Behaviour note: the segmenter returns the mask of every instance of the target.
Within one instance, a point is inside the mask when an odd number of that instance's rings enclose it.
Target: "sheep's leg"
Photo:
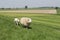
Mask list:
[[[22,27],[27,28],[27,26],[23,25],[22,26]]]
[[[18,22],[16,22],[16,25],[18,25]]]
[[[18,25],[18,23],[15,24]]]
[[[27,26],[23,26],[24,28],[33,29],[31,27]]]
[[[33,29],[28,25],[27,28],[29,29]]]
[[[24,27],[29,29],[31,27],[27,26],[24,26]]]
[[[22,26],[25,28],[27,28],[27,26]]]

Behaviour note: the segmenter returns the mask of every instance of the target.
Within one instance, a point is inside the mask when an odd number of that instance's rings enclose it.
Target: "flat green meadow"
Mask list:
[[[59,14],[41,14],[35,13],[37,14],[31,13],[32,14],[28,13],[21,13],[7,12],[0,12],[0,40],[60,40],[60,14],[59,13],[60,13],[58,9],[58,13]],[[15,17],[19,18],[24,17],[30,17],[32,20],[32,22],[30,26],[32,29],[23,28],[20,24],[19,26],[15,25],[14,20]]]

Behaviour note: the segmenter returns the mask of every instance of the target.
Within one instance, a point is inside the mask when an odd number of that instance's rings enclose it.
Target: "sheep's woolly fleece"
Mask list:
[[[22,25],[29,26],[28,23],[29,25],[32,21],[31,18],[23,17],[20,19],[20,22]]]

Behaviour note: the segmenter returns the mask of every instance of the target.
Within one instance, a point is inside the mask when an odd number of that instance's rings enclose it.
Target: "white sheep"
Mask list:
[[[19,25],[19,19],[18,18],[14,18],[14,21],[16,25]]]
[[[32,21],[31,18],[23,17],[20,19],[20,23],[25,27],[29,28],[30,25]]]

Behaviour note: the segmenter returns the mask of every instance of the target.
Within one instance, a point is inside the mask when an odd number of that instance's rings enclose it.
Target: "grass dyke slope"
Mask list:
[[[22,13],[24,14],[20,14],[14,13],[16,14],[12,13],[0,13],[0,40],[60,40],[60,24],[59,26],[60,22],[60,16],[59,15],[47,14],[26,14]],[[13,21],[14,18],[16,17],[20,18],[23,17],[23,16],[32,18],[32,24],[30,25],[32,28],[33,29],[28,29],[24,28],[20,25],[21,26],[16,26]]]

